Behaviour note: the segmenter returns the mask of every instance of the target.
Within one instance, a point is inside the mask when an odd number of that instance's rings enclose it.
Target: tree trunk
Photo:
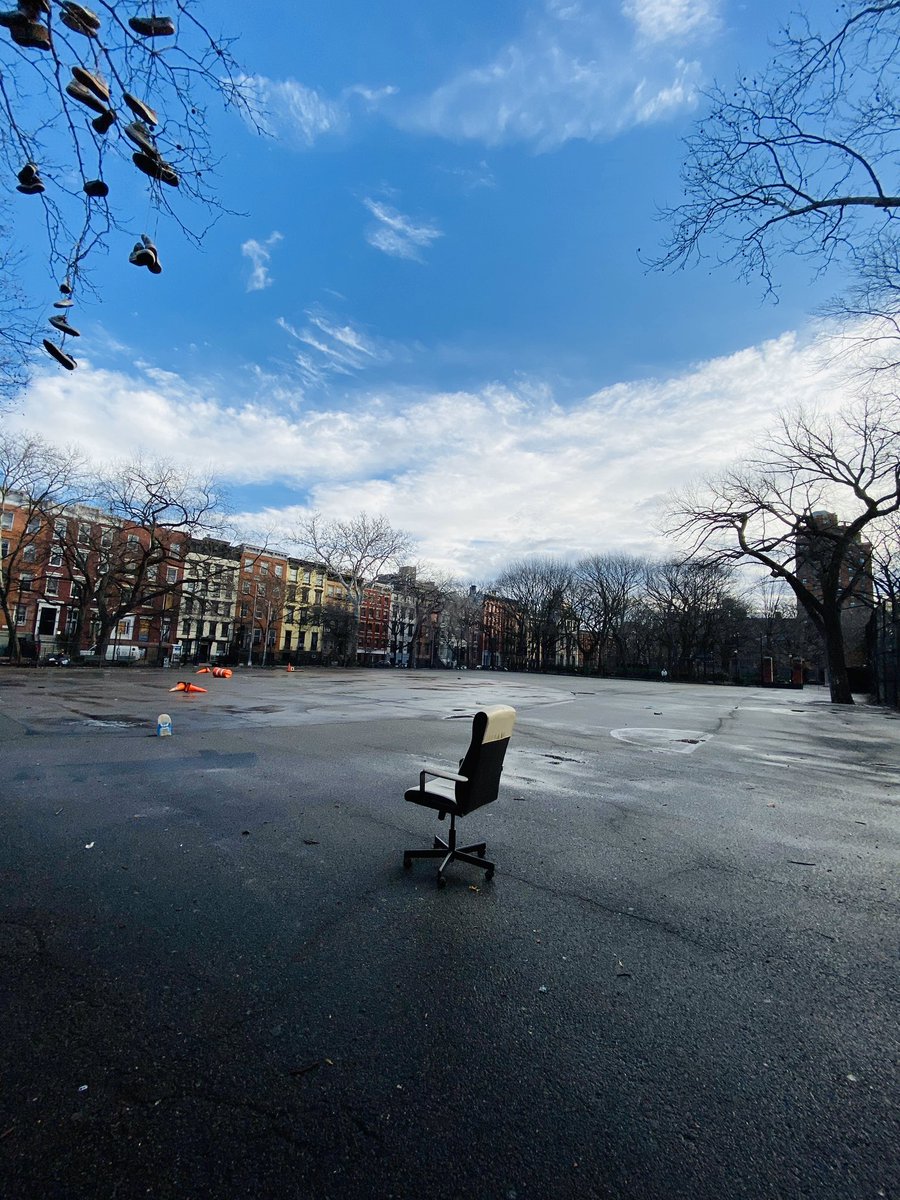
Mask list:
[[[824,641],[831,699],[832,704],[854,704],[846,663],[843,633],[840,623],[840,613],[824,623]]]
[[[96,647],[96,653],[101,659],[105,659],[112,635],[114,629],[117,622],[107,623],[101,619],[98,631]]]
[[[17,665],[21,662],[21,649],[17,633],[14,619],[15,609],[11,612],[4,598],[2,609],[6,621],[6,625],[8,636],[8,644],[7,651],[11,660]]]

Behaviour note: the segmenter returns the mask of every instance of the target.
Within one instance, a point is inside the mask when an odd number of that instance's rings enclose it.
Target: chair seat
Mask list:
[[[404,795],[405,800],[443,812],[455,813],[459,812],[455,792],[455,784],[450,780],[432,779],[427,785],[423,791],[418,787],[407,790]]]

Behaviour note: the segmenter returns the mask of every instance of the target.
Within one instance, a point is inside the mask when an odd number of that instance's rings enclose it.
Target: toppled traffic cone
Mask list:
[[[211,673],[211,668],[207,666],[203,666],[198,668],[195,672],[197,674],[207,673]]]
[[[179,681],[175,686],[169,689],[170,693],[179,691],[187,693],[206,693],[207,689],[188,682]]]
[[[229,668],[217,667],[213,667],[211,672],[214,677],[221,678],[231,678],[234,672]]]

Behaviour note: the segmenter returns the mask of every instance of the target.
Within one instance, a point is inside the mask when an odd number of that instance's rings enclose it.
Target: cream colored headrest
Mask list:
[[[503,705],[486,707],[482,710],[488,718],[488,723],[482,743],[487,743],[507,739],[511,736],[514,726],[517,712],[512,707]]]

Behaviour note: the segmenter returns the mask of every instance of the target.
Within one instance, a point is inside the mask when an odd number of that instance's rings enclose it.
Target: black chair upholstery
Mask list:
[[[504,758],[514,726],[516,714],[514,708],[504,705],[488,706],[477,712],[473,720],[471,742],[457,772],[452,772],[436,767],[426,767],[420,772],[419,786],[405,791],[405,800],[436,810],[441,821],[449,812],[450,824],[447,841],[436,836],[432,848],[405,850],[403,858],[404,868],[409,869],[414,858],[442,858],[437,877],[438,886],[444,886],[444,870],[454,859],[484,868],[486,880],[494,875],[494,863],[485,859],[486,843],[457,847],[455,819],[497,799]]]

